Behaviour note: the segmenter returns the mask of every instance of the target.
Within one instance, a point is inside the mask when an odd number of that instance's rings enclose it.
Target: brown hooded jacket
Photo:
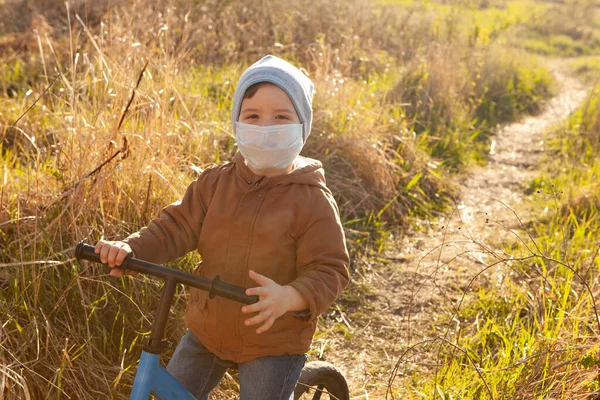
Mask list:
[[[261,356],[288,354],[302,354],[308,351],[316,326],[316,318],[332,304],[347,284],[349,259],[338,209],[330,190],[326,187],[323,168],[319,161],[298,156],[300,164],[289,174],[272,177],[257,176],[247,166],[242,156],[238,152],[232,162],[207,169],[189,186],[182,200],[164,208],[159,217],[153,220],[144,228],[125,239],[138,258],[157,263],[171,261],[195,249],[202,255],[202,261],[195,270],[195,274],[212,279],[218,274],[223,282],[247,288],[259,286],[248,277],[250,268],[282,285],[291,285],[301,293],[310,305],[310,318],[300,318],[289,312],[277,319],[268,331],[256,335],[256,326],[245,327],[244,321],[252,316],[243,314],[239,303],[218,297],[209,300],[206,292],[192,288],[185,316],[186,325],[210,351],[222,359],[238,362],[246,362]]]

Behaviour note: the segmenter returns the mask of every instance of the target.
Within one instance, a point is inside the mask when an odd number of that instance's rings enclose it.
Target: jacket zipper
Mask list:
[[[251,225],[250,229],[249,238],[249,242],[247,250],[246,255],[245,265],[242,273],[244,274],[244,287],[248,287],[249,274],[248,265],[252,247],[253,234],[257,219],[265,197],[263,194],[259,194],[259,203],[255,211]],[[244,345],[244,340],[239,328],[241,321],[242,317],[241,308],[238,308],[238,314],[236,320],[236,333],[238,337],[240,345],[239,352],[236,359],[240,359],[243,351]],[[258,191],[260,184],[260,180],[254,183],[253,188],[249,190],[246,194]],[[251,181],[248,182],[251,184]]]

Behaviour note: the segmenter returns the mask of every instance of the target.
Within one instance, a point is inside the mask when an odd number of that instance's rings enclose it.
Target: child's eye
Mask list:
[[[252,114],[247,116],[246,115],[246,119],[253,119],[258,118],[258,115],[256,114]]]
[[[276,118],[288,120],[291,119],[288,116],[284,115],[280,115],[282,114],[278,115],[277,116]]]

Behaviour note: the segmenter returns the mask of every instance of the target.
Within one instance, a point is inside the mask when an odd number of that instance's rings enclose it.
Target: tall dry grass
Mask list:
[[[236,150],[229,119],[233,86],[246,66],[267,52],[284,56],[304,68],[317,85],[314,128],[304,153],[323,160],[329,183],[340,205],[353,254],[383,245],[384,234],[407,222],[412,215],[430,215],[442,208],[449,193],[448,173],[478,158],[495,121],[535,108],[549,90],[548,74],[542,67],[522,63],[517,56],[504,60],[514,50],[473,39],[473,35],[443,28],[460,22],[460,15],[441,19],[434,13],[417,7],[376,7],[369,3],[328,0],[321,2],[206,1],[157,3],[141,0],[132,2],[6,2],[0,32],[0,97],[0,215],[1,347],[3,395],[9,398],[124,398],[131,385],[139,352],[136,347],[147,334],[160,285],[153,279],[109,280],[103,268],[74,262],[71,251],[79,239],[120,238],[144,225],[166,204],[180,197],[197,172],[208,165],[229,160]],[[180,288],[167,335],[173,342],[180,338],[186,291]],[[190,268],[197,257],[190,255],[179,262],[180,268]],[[136,90],[136,81],[146,61],[148,65]],[[135,91],[135,99],[125,114],[126,105]]]

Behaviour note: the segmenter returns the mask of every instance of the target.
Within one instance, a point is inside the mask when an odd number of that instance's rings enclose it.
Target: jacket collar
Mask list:
[[[248,183],[254,183],[263,178],[263,179],[266,177],[255,174],[247,165],[244,158],[239,151],[237,152],[232,159],[232,161],[235,165],[236,170],[238,175]]]
[[[263,185],[268,184],[273,185],[297,182],[307,184],[312,184],[318,186],[324,186],[324,173],[322,163],[317,160],[305,157],[299,156],[296,160],[301,163],[291,173],[270,177],[256,174],[248,167],[244,158],[240,152],[237,152],[232,159],[238,175],[248,183],[254,183],[259,181],[263,182]]]

